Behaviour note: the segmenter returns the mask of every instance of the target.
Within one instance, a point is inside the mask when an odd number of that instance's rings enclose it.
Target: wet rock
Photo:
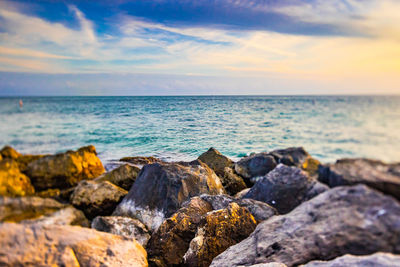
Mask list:
[[[319,172],[319,180],[327,184],[331,187],[340,186],[342,185],[365,184],[376,189],[400,199],[400,172],[397,172],[399,164],[386,164],[380,161],[367,159],[341,159],[336,161],[336,163],[323,166],[320,167]]]
[[[37,191],[47,190],[49,188],[58,188],[62,189],[71,187],[77,184],[81,179],[92,179],[102,174],[105,170],[100,160],[93,145],[81,148],[76,151],[70,151],[63,153],[49,156],[45,156],[29,163],[26,169],[26,173],[31,179],[31,181]]]
[[[125,190],[107,181],[103,181],[99,182],[87,180],[88,181],[81,181],[75,189],[71,196],[71,204],[78,208],[82,210],[89,219],[92,219],[97,216],[104,216],[111,215],[114,210],[128,192]]]
[[[205,164],[200,161],[172,163],[157,163],[144,166],[128,194],[117,208],[113,215],[122,216],[126,216],[139,219],[142,222],[152,231],[156,230],[162,222],[180,208],[183,203],[192,197],[206,193],[211,194],[221,194],[225,192],[217,175]]]
[[[22,196],[33,195],[35,191],[33,187],[29,178],[25,174],[21,173],[18,164],[15,160],[7,159],[3,159],[5,160],[0,161],[0,195],[7,196]]]
[[[74,226],[48,226],[33,224],[26,224],[4,223],[0,225],[0,265],[3,266],[139,266],[147,266],[146,253],[142,246],[132,239],[128,240],[122,237],[85,228]]]
[[[291,167],[281,164],[279,164],[275,169],[259,180],[256,183],[243,198],[248,198],[262,201],[277,209],[280,214],[288,213],[294,208],[303,202],[310,199],[320,193],[329,189],[327,186],[321,184],[316,180],[309,177],[307,173],[296,167]]]
[[[46,216],[42,216],[38,218],[32,219],[22,220],[21,223],[32,223],[46,225],[74,225],[86,227],[91,227],[89,222],[82,211],[78,210],[71,206],[66,207]]]
[[[138,220],[127,217],[113,216],[97,216],[92,222],[91,227],[99,231],[107,232],[113,234],[122,236],[128,238],[132,238],[136,240],[140,244],[144,247],[147,245],[149,238],[150,240],[150,235],[146,227]]]
[[[41,198],[37,197],[30,196],[28,197],[17,198],[9,197],[0,197],[0,222],[19,222],[23,220],[35,219],[53,214],[53,213],[62,209],[68,207],[68,205],[62,204],[52,199]]]
[[[185,254],[189,247],[190,241],[194,238],[197,231],[197,228],[207,212],[212,211],[212,206],[207,202],[198,197],[193,197],[190,201],[185,203],[183,207],[180,209],[172,216],[163,222],[159,228],[153,234],[148,244],[147,248],[149,255],[149,262],[155,266],[170,266],[182,264],[184,254]]]
[[[143,166],[149,164],[160,163],[164,162],[163,161],[157,158],[151,156],[149,157],[140,156],[136,156],[134,157],[125,157],[120,159],[120,161],[126,162],[139,166]]]
[[[263,176],[274,169],[277,164],[275,158],[271,155],[267,153],[258,153],[242,159],[235,164],[235,171],[240,175],[245,178],[249,179],[255,177]]]
[[[400,253],[400,205],[394,198],[382,194],[364,185],[357,185],[349,187],[339,187],[329,190],[302,204],[288,214],[280,216],[275,216],[259,224],[254,232],[246,239],[228,249],[213,260],[211,266],[231,266],[250,265],[258,263],[279,262],[292,266],[306,263],[313,260],[329,260],[345,254],[367,255],[378,251]]]
[[[129,165],[125,164],[109,172],[103,174],[94,180],[97,182],[104,181],[108,181],[126,190],[129,190],[135,181],[140,170],[138,167]]]
[[[363,267],[367,266],[376,267],[385,267],[400,266],[400,255],[395,255],[393,254],[381,252],[370,255],[365,256],[347,255],[339,257],[330,261],[312,261],[306,264],[300,266],[307,267]]]
[[[230,203],[226,209],[218,210],[208,213],[205,218],[205,224],[197,230],[196,237],[190,242],[189,249],[184,256],[184,263],[190,266],[209,266],[213,258],[231,246],[245,239],[255,228],[257,224],[256,221],[249,211],[245,208],[241,207],[235,203]]]

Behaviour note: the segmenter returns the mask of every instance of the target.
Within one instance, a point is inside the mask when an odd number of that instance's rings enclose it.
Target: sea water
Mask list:
[[[95,146],[101,159],[105,163],[127,156],[154,156],[170,161],[195,159],[210,147],[214,147],[226,155],[236,160],[253,152],[259,152],[294,146],[303,146],[310,154],[324,162],[331,162],[342,157],[368,157],[389,162],[400,161],[400,96],[166,96],[138,97],[26,97],[18,98],[6,97],[0,98],[0,146],[11,145],[20,152],[37,154],[61,152],[91,144]],[[20,98],[24,103],[22,108],[18,107]]]

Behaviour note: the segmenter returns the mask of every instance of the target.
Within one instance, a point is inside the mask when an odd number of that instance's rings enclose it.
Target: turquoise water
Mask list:
[[[55,153],[90,144],[95,145],[101,159],[106,162],[126,156],[143,155],[153,155],[168,160],[192,160],[212,146],[231,157],[237,159],[247,154],[292,146],[303,146],[314,156],[325,162],[330,162],[342,157],[369,157],[391,162],[400,160],[400,97],[388,96],[200,96],[171,97],[23,97],[24,106],[21,110],[18,105],[19,98],[0,98],[0,145],[10,145],[24,153]]]

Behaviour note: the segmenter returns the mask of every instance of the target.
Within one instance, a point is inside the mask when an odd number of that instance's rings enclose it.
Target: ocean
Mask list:
[[[0,97],[0,146],[11,145],[20,152],[37,154],[61,152],[91,144],[95,146],[99,156],[105,164],[126,156],[155,156],[168,161],[195,159],[210,147],[214,147],[224,154],[236,160],[253,152],[259,152],[294,146],[302,146],[311,154],[323,162],[332,162],[339,158],[348,157],[366,157],[391,162],[400,161],[400,96],[161,96],[145,97],[139,96],[111,97]],[[21,109],[18,103],[21,98],[24,104]]]

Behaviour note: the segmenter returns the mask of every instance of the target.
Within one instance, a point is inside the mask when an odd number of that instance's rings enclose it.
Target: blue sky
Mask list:
[[[0,1],[0,95],[151,95],[190,94],[400,94],[400,4],[399,0],[323,0],[301,1],[289,0],[243,1],[239,0],[217,1],[122,1]]]

